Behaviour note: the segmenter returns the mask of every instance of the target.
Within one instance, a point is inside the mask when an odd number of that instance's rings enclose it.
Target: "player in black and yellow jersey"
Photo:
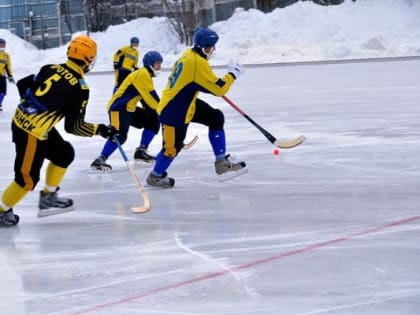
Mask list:
[[[45,159],[49,160],[46,172],[44,189],[40,192],[38,217],[66,212],[73,209],[73,203],[72,199],[58,197],[57,192],[68,167],[74,159],[74,150],[71,144],[63,139],[55,127],[58,122],[64,118],[64,126],[66,131],[78,136],[91,137],[98,134],[106,138],[114,136],[117,132],[114,128],[101,124],[88,123],[84,121],[89,95],[89,89],[84,79],[84,73],[88,72],[95,61],[97,49],[96,43],[88,36],[80,35],[70,42],[67,52],[68,59],[66,63],[43,66],[37,75],[31,75],[19,80],[17,84],[21,98],[21,102],[17,108],[12,123],[12,139],[15,144],[16,152],[14,167],[15,174],[14,179],[5,190],[2,195],[0,203],[0,224],[7,225],[16,225],[20,218],[13,212],[12,208],[25,197],[28,192],[34,189],[39,180],[41,167]]]
[[[194,43],[193,47],[186,50],[176,62],[170,75],[166,86],[163,91],[157,110],[163,131],[163,147],[157,156],[153,170],[147,178],[147,183],[152,186],[167,188],[174,186],[175,180],[167,176],[167,169],[182,148],[188,127],[191,122],[202,124],[208,127],[208,135],[215,158],[215,168],[217,175],[232,171],[238,171],[246,166],[244,162],[234,163],[228,159],[229,155],[226,155],[226,144],[224,128],[224,116],[221,110],[212,107],[204,101],[198,98],[199,92],[209,93],[218,96],[225,95],[244,68],[239,64],[233,61],[228,68],[228,73],[219,79],[211,68],[208,60],[214,51],[219,37],[215,32],[207,28],[200,28],[195,32],[193,37]]]
[[[116,51],[113,56],[113,64],[115,72],[115,81],[114,94],[118,88],[122,83],[127,76],[133,71],[137,70],[138,68],[139,50],[138,52],[139,40],[137,37],[132,37],[130,40],[130,45],[121,48]]]
[[[11,60],[10,56],[5,50],[6,45],[6,41],[2,38],[0,38],[0,111],[2,111],[2,103],[7,91],[7,86],[6,77],[9,82],[14,83],[14,81],[12,73]]]
[[[150,155],[146,152],[149,145],[155,136],[159,132],[160,126],[156,109],[160,98],[156,92],[152,78],[157,76],[160,71],[163,59],[160,53],[156,51],[148,51],[143,58],[143,67],[131,73],[117,90],[108,103],[107,108],[111,125],[119,130],[118,140],[121,144],[125,143],[130,126],[140,129],[144,128],[141,136],[140,145],[136,150],[134,155],[134,159],[149,162],[154,161],[155,157]],[[105,163],[112,153],[117,149],[117,145],[111,140],[107,140],[99,156],[92,162],[91,167],[93,170],[104,171],[109,171],[112,169],[111,165]],[[140,102],[142,106],[136,106]]]

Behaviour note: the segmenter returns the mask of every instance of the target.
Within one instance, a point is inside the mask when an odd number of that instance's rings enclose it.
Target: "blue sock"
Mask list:
[[[156,160],[152,174],[156,176],[161,176],[169,167],[173,160],[173,158],[168,157],[163,154],[163,150],[162,149],[156,157]]]
[[[217,161],[218,160],[222,159],[225,157],[226,151],[226,144],[225,133],[223,129],[221,130],[209,130],[208,136],[215,156]]]
[[[1,107],[5,94],[1,93],[0,94],[0,105]]]
[[[153,139],[155,135],[155,134],[152,130],[148,129],[144,129],[142,133],[142,135],[140,143],[140,147],[143,148],[148,148],[149,145]]]
[[[113,142],[109,140],[108,139],[104,146],[102,150],[101,155],[106,158],[107,158],[117,149],[117,145]]]

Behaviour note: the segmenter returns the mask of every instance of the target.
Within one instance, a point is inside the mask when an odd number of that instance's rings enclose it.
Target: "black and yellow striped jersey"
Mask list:
[[[12,77],[11,60],[9,54],[5,51],[0,51],[0,75],[2,76],[6,76],[6,73],[8,77]]]
[[[17,109],[13,118],[14,123],[23,130],[41,140],[47,139],[49,131],[64,117],[64,125],[66,132],[81,136],[91,137],[96,134],[98,125],[84,121],[89,95],[89,88],[84,79],[84,75],[82,70],[77,64],[69,59],[66,64],[44,65],[36,76],[32,75],[18,81],[18,87],[22,100]]]

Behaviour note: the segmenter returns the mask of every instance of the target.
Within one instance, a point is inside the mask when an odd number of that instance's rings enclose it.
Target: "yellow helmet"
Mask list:
[[[97,46],[95,41],[88,36],[84,35],[80,35],[71,40],[68,47],[67,54],[68,58],[74,59],[83,62],[85,71],[88,71],[92,64],[95,60],[97,52]]]

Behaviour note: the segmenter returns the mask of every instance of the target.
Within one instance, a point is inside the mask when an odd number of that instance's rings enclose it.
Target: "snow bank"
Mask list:
[[[216,53],[212,60],[212,64],[226,64],[231,58],[244,63],[262,63],[296,61],[407,56],[420,55],[420,0],[359,0],[355,2],[348,0],[341,5],[335,6],[320,6],[308,1],[299,2],[284,9],[277,9],[270,13],[264,13],[257,10],[245,11],[239,8],[230,19],[218,22],[211,26],[220,36]],[[179,43],[175,35],[163,17],[155,18],[140,18],[121,25],[111,26],[104,32],[90,34],[98,43],[99,51],[94,71],[112,70],[112,55],[119,48],[127,44],[132,36],[140,37],[140,50],[142,54],[149,50],[158,50],[164,56],[164,67],[171,67],[173,63],[185,46]],[[7,49],[11,54],[15,72],[25,73],[34,69],[45,63],[62,62],[65,58],[66,46],[41,51],[5,30],[0,30],[0,36],[7,40]]]

